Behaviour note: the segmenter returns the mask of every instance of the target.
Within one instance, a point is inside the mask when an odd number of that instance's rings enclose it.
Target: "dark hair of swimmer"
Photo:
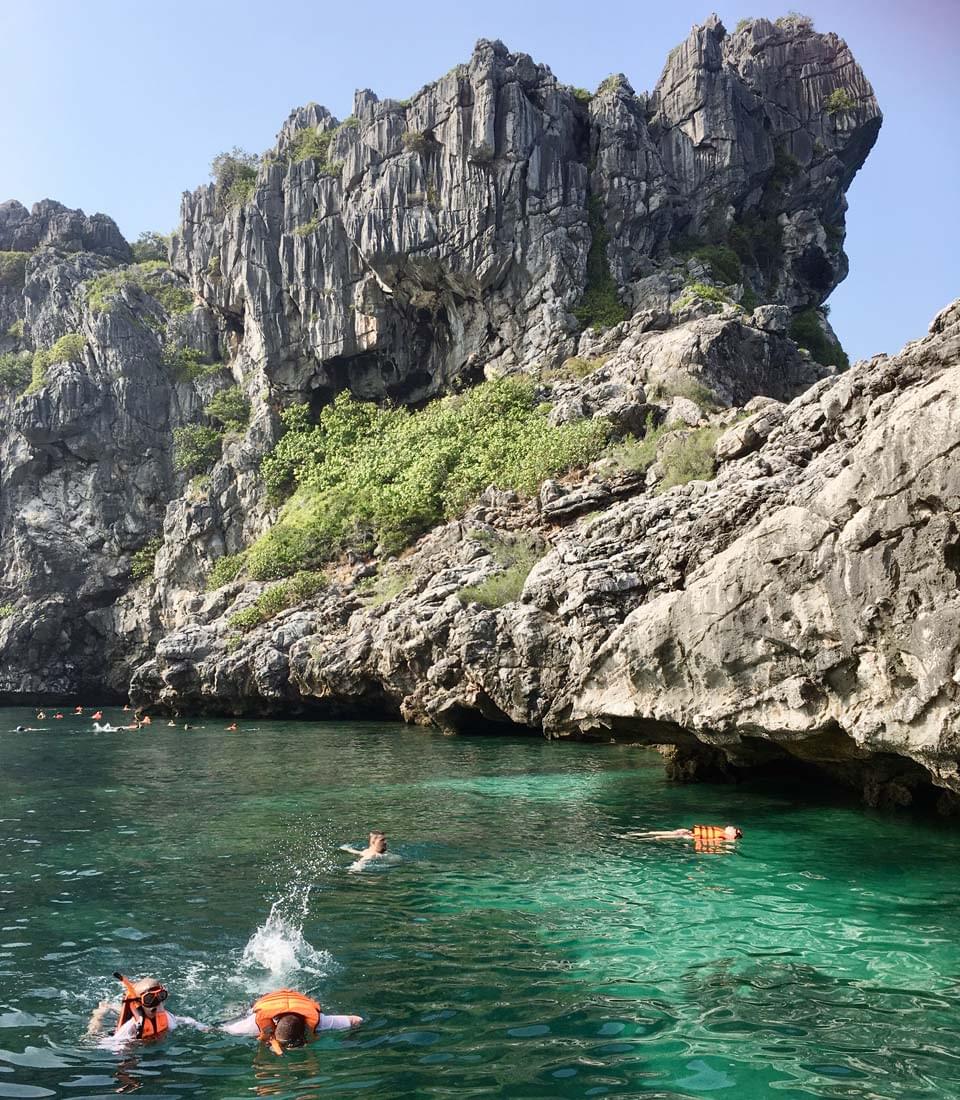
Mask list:
[[[305,1021],[302,1016],[287,1013],[278,1017],[275,1023],[274,1037],[283,1047],[295,1047],[304,1045],[305,1039]]]

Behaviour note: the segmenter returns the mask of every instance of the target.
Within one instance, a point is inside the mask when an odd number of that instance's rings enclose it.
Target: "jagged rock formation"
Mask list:
[[[712,763],[800,759],[867,786],[870,799],[908,800],[921,778],[957,792],[954,688],[957,473],[952,455],[959,307],[943,312],[926,340],[837,376],[822,302],[844,276],[844,193],[876,138],[881,116],[869,85],[844,43],[798,17],[750,20],[731,33],[713,16],[672,53],[653,93],[636,95],[624,76],[609,77],[593,97],[559,84],[547,68],[497,42],[480,42],[471,59],[401,104],[359,91],[351,118],[340,123],[317,104],[295,110],[244,191],[211,184],[185,196],[169,265],[137,265],[112,221],[49,203],[0,205],[0,401],[12,429],[0,444],[0,693],[127,690],[142,704],[235,710],[385,713],[461,731],[527,730],[562,736],[624,736],[672,746],[677,774]],[[204,578],[217,559],[245,548],[277,519],[259,465],[280,437],[279,410],[305,400],[315,413],[337,393],[412,403],[517,370],[535,376],[556,424],[603,416],[616,440],[656,423],[673,430],[646,471],[613,452],[587,469],[546,482],[532,502],[492,489],[458,521],[433,530],[397,562],[345,560],[332,569],[330,587],[241,637],[228,625],[265,587],[243,579],[207,593]],[[661,493],[674,440],[715,437],[718,475]],[[463,595],[517,555],[539,557],[517,600],[489,609]],[[252,407],[245,431],[223,437],[211,432],[210,398],[234,386]],[[176,459],[175,431],[206,426],[207,468]],[[823,335],[800,350],[790,334],[800,314]]]
[[[959,794],[957,723],[960,715],[957,575],[960,568],[960,461],[955,427],[960,399],[960,308],[958,301],[934,320],[930,335],[891,359],[880,357],[814,385],[789,405],[761,397],[748,405],[749,418],[733,423],[715,445],[724,462],[713,482],[695,481],[659,496],[647,490],[657,477],[601,468],[581,483],[547,483],[534,503],[492,491],[462,519],[425,537],[413,553],[386,571],[382,593],[402,590],[377,607],[355,582],[333,586],[312,609],[288,611],[228,652],[223,612],[241,590],[209,596],[200,621],[166,638],[135,682],[141,698],[187,707],[216,701],[270,710],[305,699],[327,715],[374,708],[462,732],[533,729],[555,735],[620,736],[689,749],[705,743],[740,765],[790,757],[864,784],[870,798],[908,802],[922,777]],[[463,601],[462,590],[501,570],[496,548],[536,538],[543,556],[528,575],[520,600],[496,610]],[[585,386],[584,400],[610,384],[601,376]]]

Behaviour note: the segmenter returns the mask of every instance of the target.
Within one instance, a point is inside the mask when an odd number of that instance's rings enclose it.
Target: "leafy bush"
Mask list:
[[[740,283],[742,276],[742,268],[740,258],[733,249],[725,245],[709,245],[697,249],[692,253],[692,257],[709,266],[715,278],[727,284]]]
[[[582,87],[575,87],[570,90],[574,98],[574,99],[583,104],[589,104],[593,97],[593,93],[587,89]]]
[[[139,550],[132,555],[131,562],[131,575],[134,581],[141,581],[153,574],[156,556],[163,544],[163,539],[160,534],[151,539]]]
[[[268,621],[287,608],[294,607],[312,598],[327,586],[327,579],[323,573],[300,571],[289,579],[272,586],[261,594],[252,606],[232,615],[227,624],[233,629],[245,633]]]
[[[674,486],[685,484],[692,480],[711,480],[716,471],[716,462],[713,451],[715,443],[725,429],[718,427],[704,427],[688,432],[677,433],[665,443],[660,458],[663,475],[655,490],[661,494]]]
[[[336,129],[359,128],[359,120],[357,116],[351,115],[344,119]]]
[[[790,10],[786,16],[782,16],[776,19],[775,23],[777,27],[788,30],[795,29],[806,31],[812,31],[814,27],[814,22],[812,17],[795,10]]]
[[[24,335],[24,320],[19,318],[11,324],[6,332],[8,336],[18,341],[22,340]]]
[[[243,568],[246,557],[246,552],[242,551],[236,554],[225,556],[216,561],[207,576],[206,581],[207,590],[215,590],[235,580]]]
[[[629,314],[619,299],[615,282],[610,271],[607,255],[609,236],[604,224],[603,207],[599,197],[593,196],[588,201],[588,219],[592,237],[586,265],[586,284],[580,303],[573,312],[582,327],[610,328],[626,320]]]
[[[51,365],[62,362],[82,362],[86,346],[86,342],[82,335],[77,333],[68,333],[61,337],[51,348],[34,352],[31,365],[31,380],[24,393],[29,394],[35,393],[45,385],[47,368]]]
[[[207,276],[211,278],[221,278],[221,260],[219,254],[213,254],[209,260],[206,269]]]
[[[404,149],[409,152],[413,152],[419,154],[424,154],[429,150],[430,144],[429,139],[425,133],[409,130],[404,132],[401,139]]]
[[[458,597],[464,605],[475,602],[487,608],[497,608],[518,600],[528,575],[543,555],[531,539],[519,538],[508,542],[499,540],[488,544],[494,557],[503,570],[478,583],[460,590]]]
[[[740,19],[736,24],[734,33],[738,33],[750,26],[751,26],[754,21],[754,17],[746,17]]]
[[[176,380],[183,382],[191,382],[205,374],[214,373],[222,368],[222,363],[211,363],[201,351],[191,347],[179,348],[167,343],[162,350],[161,362],[171,371]]]
[[[12,604],[7,603],[7,604],[0,605],[0,620],[6,619],[15,613],[15,606]]]
[[[566,359],[557,367],[543,372],[543,378],[548,381],[559,380],[580,380],[602,367],[609,357],[603,355],[595,358],[585,358],[576,356]]]
[[[167,261],[170,243],[170,237],[154,231],[144,231],[138,236],[137,241],[131,246],[135,262],[158,261]]]
[[[216,186],[217,201],[223,207],[242,205],[249,201],[254,191],[259,158],[254,154],[247,152],[235,146],[232,150],[217,155],[211,163],[211,174]]]
[[[679,296],[671,305],[671,312],[676,313],[688,306],[697,298],[721,306],[731,304],[731,299],[720,289],[706,284],[694,282],[686,285]]]
[[[30,382],[32,374],[32,365],[33,355],[28,350],[17,353],[0,353],[0,388],[20,391]]]
[[[531,495],[545,478],[591,461],[605,444],[608,428],[604,421],[586,420],[555,427],[548,424],[545,411],[538,406],[535,385],[528,379],[507,378],[481,384],[465,396],[436,401],[417,413],[404,408],[379,408],[342,394],[321,413],[319,425],[310,425],[306,406],[295,406],[282,416],[288,432],[261,465],[265,481],[275,498],[293,484],[297,487],[276,525],[251,547],[247,568],[254,579],[271,579],[332,557],[348,546],[369,548],[377,542],[384,551],[395,551],[446,517],[456,515],[490,483]]]
[[[832,116],[841,113],[847,112],[855,109],[856,105],[856,101],[847,89],[843,88],[838,88],[830,93],[826,100],[824,105],[827,113]]]
[[[307,236],[315,232],[319,227],[320,222],[319,217],[315,215],[309,221],[298,227],[294,230],[295,236],[303,237]]]
[[[289,156],[292,163],[300,163],[308,159],[315,159],[323,163],[327,162],[332,135],[330,131],[319,132],[313,128],[301,129],[296,133],[289,146]]]
[[[608,448],[608,456],[625,470],[644,472],[656,461],[658,449],[661,441],[671,431],[663,425],[654,428],[652,416],[648,415],[643,437],[639,439],[632,435],[628,435],[620,442]]]
[[[17,289],[23,287],[25,282],[25,266],[29,253],[24,251],[0,251],[0,286]]]
[[[210,427],[199,425],[192,425],[174,430],[174,465],[176,469],[191,475],[205,471],[216,462],[220,456],[222,445],[221,433]]]
[[[801,347],[805,348],[816,361],[826,366],[835,366],[842,371],[849,368],[849,360],[840,343],[831,340],[821,326],[816,311],[811,308],[795,314],[791,320],[789,332],[792,339]]]
[[[251,408],[249,400],[239,386],[234,386],[218,392],[205,404],[205,413],[220,422],[227,430],[240,431],[248,424]]]
[[[409,569],[396,565],[392,568],[382,571],[375,576],[363,579],[356,586],[357,595],[364,600],[368,607],[374,608],[379,607],[393,599],[408,585],[411,575]]]
[[[596,94],[599,95],[609,91],[614,91],[618,90],[624,82],[623,74],[611,74],[602,81],[599,85]]]
[[[160,260],[150,260],[122,268],[107,271],[86,283],[87,300],[91,308],[99,312],[109,312],[117,303],[124,287],[135,286],[156,299],[169,315],[189,311],[193,306],[193,293],[169,271],[168,263]]]

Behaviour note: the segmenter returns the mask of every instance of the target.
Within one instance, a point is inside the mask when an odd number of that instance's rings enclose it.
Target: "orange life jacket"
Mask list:
[[[268,1040],[272,1037],[275,1018],[290,1013],[304,1017],[307,1032],[312,1034],[317,1028],[321,1019],[321,1005],[305,995],[295,991],[283,989],[265,995],[254,1002],[253,1009],[261,1040]]]
[[[693,825],[692,829],[695,851],[699,852],[714,853],[728,851],[724,827],[709,825]]]
[[[120,979],[124,986],[126,994],[121,1005],[116,1031],[118,1032],[122,1026],[135,1016],[138,1020],[137,1039],[153,1039],[159,1037],[168,1030],[169,1023],[166,1011],[161,1006],[157,1009],[152,1018],[145,1014],[142,1003],[142,995],[137,993],[133,983],[121,976]]]

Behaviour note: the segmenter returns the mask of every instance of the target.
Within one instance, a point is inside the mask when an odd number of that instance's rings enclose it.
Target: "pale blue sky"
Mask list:
[[[405,97],[469,56],[478,37],[496,38],[548,65],[562,82],[593,88],[610,72],[624,71],[638,91],[653,88],[669,50],[712,11],[710,3],[558,0],[535,8],[515,1],[331,4],[237,0],[140,0],[0,0],[0,34],[4,57],[0,72],[0,200],[13,197],[28,205],[44,197],[113,216],[129,240],[145,229],[171,230],[178,220],[180,193],[206,180],[213,155],[235,145],[259,152],[268,147],[291,108],[314,99],[342,118],[350,113],[353,89],[367,86],[382,96]],[[877,145],[850,190],[847,246],[852,273],[831,298],[831,320],[852,359],[898,348],[923,334],[932,315],[960,292],[960,230],[957,216],[960,131],[955,95],[960,5],[956,0],[850,0],[833,4],[818,0],[800,5],[821,30],[834,30],[847,40],[874,87],[885,118]],[[743,16],[783,14],[784,8],[738,3],[718,9],[730,29]]]

